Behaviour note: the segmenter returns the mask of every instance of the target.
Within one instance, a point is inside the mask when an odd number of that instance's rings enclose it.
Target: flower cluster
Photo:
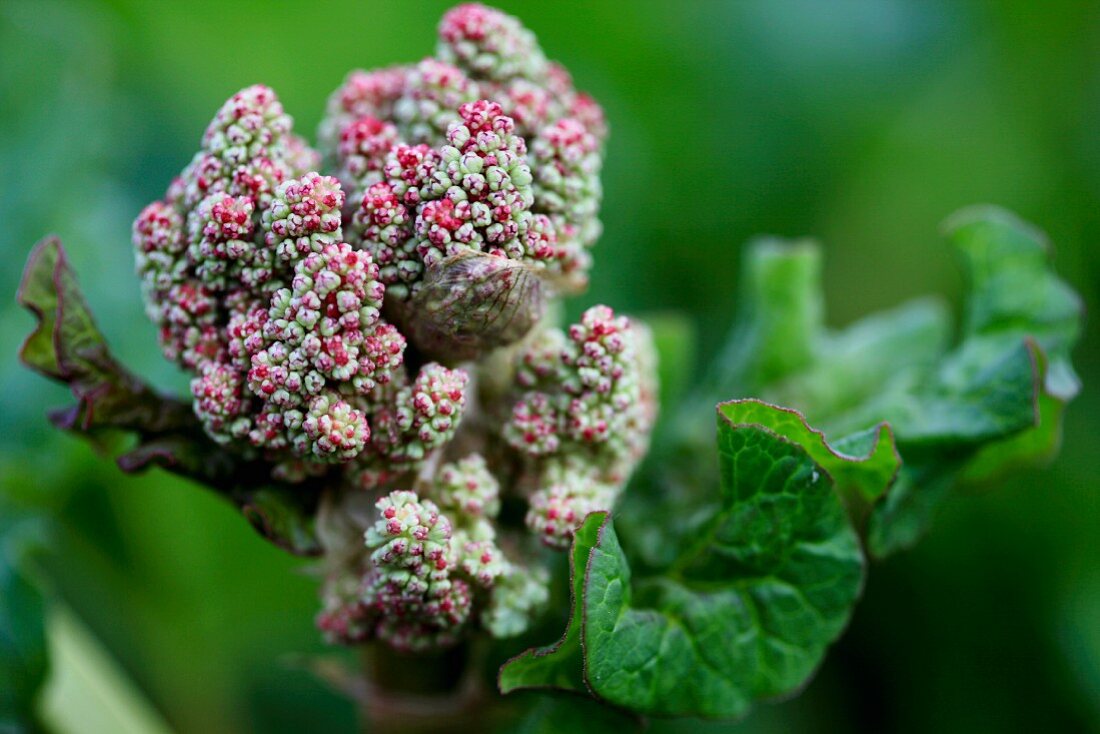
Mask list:
[[[166,356],[190,373],[193,410],[211,440],[267,473],[255,479],[304,496],[319,507],[315,525],[323,554],[323,608],[316,622],[329,640],[348,645],[379,639],[398,649],[416,651],[451,645],[476,630],[504,638],[525,631],[549,598],[544,546],[564,548],[587,512],[610,507],[644,450],[653,416],[654,390],[646,331],[641,326],[598,306],[567,332],[541,325],[548,302],[560,293],[583,291],[599,231],[600,174],[606,130],[600,106],[577,91],[563,68],[547,61],[532,33],[509,15],[478,5],[461,5],[442,18],[436,55],[411,66],[352,73],[332,96],[319,132],[321,154],[292,133],[292,122],[270,88],[251,86],[226,101],[205,132],[200,150],[160,200],[149,205],[134,222],[133,237],[146,305]]]
[[[464,370],[447,368],[434,362],[423,367],[414,382],[397,390],[394,398],[378,411],[375,441],[377,451],[392,462],[404,463],[421,461],[432,451],[448,443],[454,435],[466,403],[465,393],[468,377]]]
[[[391,123],[383,121],[369,114],[355,120],[342,129],[337,150],[340,166],[337,176],[349,189],[351,202],[362,202],[364,195],[371,186],[384,178],[383,169],[390,152],[399,141],[396,127]]]
[[[454,8],[445,14],[439,26],[439,45],[437,52],[443,60],[463,66],[474,78],[503,82],[516,78],[533,79],[545,74],[546,60],[533,34],[515,18],[478,4],[466,4]]]
[[[429,499],[421,501],[413,491],[397,490],[379,499],[376,506],[380,517],[367,532],[365,538],[374,570],[366,590],[368,605],[375,609],[379,618],[378,636],[399,649],[407,649],[423,643],[426,647],[454,634],[469,618],[472,594],[467,581],[453,576],[457,563],[453,546],[452,527],[449,521]]]
[[[449,126],[454,119],[454,111],[464,104],[477,101],[479,90],[477,85],[468,78],[463,71],[455,66],[433,58],[426,58],[411,69],[407,77],[404,92],[394,105],[394,118],[404,133],[405,140],[410,143],[435,145],[447,134]]]
[[[318,619],[318,625],[333,642],[353,643],[376,637],[401,650],[418,651],[452,644],[476,621],[497,638],[520,634],[548,597],[544,571],[531,571],[508,560],[497,545],[491,518],[496,516],[498,486],[481,455],[474,454],[442,468],[431,492],[440,504],[407,490],[394,490],[378,499],[362,540],[365,554],[344,563],[327,582],[325,608]],[[472,613],[478,596],[484,597],[480,619]]]
[[[439,471],[434,493],[440,505],[465,517],[478,520],[489,520],[496,517],[500,510],[499,483],[491,472],[484,458],[479,454],[472,454],[459,461],[443,466]]]
[[[311,173],[299,179],[290,180],[281,185],[273,202],[263,213],[264,244],[284,263],[290,263],[313,253],[317,253],[341,239],[341,209],[346,198],[338,180]]]
[[[214,441],[270,457],[280,478],[314,473],[370,453],[372,413],[381,411],[385,437],[412,430],[421,457],[452,434],[461,416],[461,400],[447,398],[447,405],[426,407],[418,394],[407,388],[385,393],[392,382],[399,387],[409,382],[404,369],[405,336],[381,317],[385,289],[370,253],[344,242],[341,213],[347,199],[338,179],[296,169],[297,162],[315,160],[290,133],[290,122],[272,91],[258,85],[234,95],[217,114],[203,138],[203,149],[172,185],[166,198],[147,207],[134,222],[134,240],[148,311],[158,325],[165,354],[196,374],[192,382],[195,412]],[[439,383],[439,371],[431,367],[413,381],[415,385]],[[446,385],[463,382],[464,374],[457,371]],[[437,410],[440,415],[424,416],[424,410]]]
[[[507,558],[497,545],[496,531],[492,522],[500,511],[500,486],[482,455],[475,453],[441,467],[431,491],[439,505],[454,518],[456,544],[459,549],[461,567],[464,573],[488,592],[488,597],[479,617],[480,624],[494,637],[503,638],[519,635],[527,629],[533,617],[548,601],[548,574],[545,568],[524,566]]]
[[[222,106],[204,134],[202,149],[169,188],[166,198],[148,206],[135,221],[133,233],[138,269],[150,318],[158,325],[161,344],[166,357],[198,373],[207,362],[224,362],[230,302],[239,304],[251,298],[248,294],[274,278],[272,257],[258,240],[259,214],[270,205],[280,183],[304,172],[295,169],[290,120],[270,88],[256,85],[237,93]]]
[[[587,309],[580,322],[564,332],[550,328],[536,335],[518,358],[515,383],[520,393],[503,428],[503,436],[513,449],[525,457],[538,477],[536,490],[531,497],[527,525],[549,545],[560,548],[569,544],[573,529],[593,510],[610,508],[635,465],[645,453],[649,431],[655,418],[656,395],[652,377],[652,347],[646,330],[603,305]]]
[[[556,232],[561,241],[559,253],[563,278],[582,285],[591,266],[591,257],[588,250],[597,240],[601,232],[598,211],[602,190],[599,176],[602,163],[599,139],[576,118],[563,118],[547,126],[533,142],[532,155],[535,198],[554,223]]]
[[[525,162],[526,144],[514,131],[514,122],[503,114],[499,105],[485,100],[461,105],[447,135],[447,144],[436,150],[423,146],[395,145],[382,168],[385,179],[368,188],[353,219],[363,248],[385,266],[381,277],[395,299],[414,298],[422,287],[425,270],[442,266],[448,259],[464,253],[484,253],[498,257],[533,263],[549,262],[557,252],[545,233],[549,226],[529,211],[533,200],[530,170]],[[353,132],[362,121],[347,128]]]
[[[411,66],[352,72],[331,97],[320,130],[321,145],[350,193],[356,230],[383,269],[383,280],[397,298],[413,297],[426,271],[457,250],[470,248],[532,263],[560,290],[579,293],[586,287],[591,260],[588,250],[599,236],[600,171],[607,129],[599,106],[589,96],[576,91],[567,71],[546,59],[533,34],[514,17],[478,4],[465,4],[447,12],[440,24],[436,55]]]

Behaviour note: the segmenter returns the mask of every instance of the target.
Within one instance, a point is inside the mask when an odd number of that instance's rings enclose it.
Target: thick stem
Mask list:
[[[478,671],[477,656],[468,644],[441,653],[414,655],[397,653],[382,645],[375,644],[364,648],[362,657],[364,674],[355,693],[359,706],[362,730],[374,734],[456,734],[474,731],[490,731],[506,712],[498,705],[499,699],[488,690]]]

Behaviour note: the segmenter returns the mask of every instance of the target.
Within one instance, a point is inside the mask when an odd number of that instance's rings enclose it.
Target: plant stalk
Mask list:
[[[505,712],[480,675],[477,661],[480,657],[469,643],[440,653],[414,654],[398,653],[383,645],[375,644],[362,648],[363,673],[353,694],[358,704],[362,731],[372,734],[451,734],[491,730]]]

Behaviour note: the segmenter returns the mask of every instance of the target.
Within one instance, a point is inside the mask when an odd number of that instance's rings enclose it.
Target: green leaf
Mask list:
[[[582,611],[579,605],[583,597],[587,565],[590,553],[597,543],[609,514],[605,512],[593,512],[575,532],[571,550],[570,581],[571,607],[565,633],[559,641],[549,646],[529,649],[507,662],[499,671],[498,686],[503,694],[525,688],[555,688],[583,693],[587,691],[582,674],[583,662],[580,635]]]
[[[900,467],[900,461],[889,426],[883,422],[865,431],[847,436],[840,442],[830,446],[822,432],[810,427],[805,418],[795,410],[771,405],[757,400],[748,399],[731,401],[718,405],[719,413],[731,424],[737,426],[760,426],[800,446],[818,466],[827,471],[842,494],[855,494],[865,499],[873,501],[882,495],[890,485]]]
[[[817,244],[809,240],[788,243],[772,238],[763,238],[750,243],[747,249],[751,254],[744,262],[740,315],[726,354],[720,360],[723,382],[744,385],[769,384],[806,368],[813,363],[823,324],[823,296],[820,289],[821,255]]]
[[[947,311],[935,301],[919,300],[863,319],[840,332],[824,328],[821,312],[820,255],[813,243],[765,241],[750,246],[744,268],[743,303],[729,349],[691,412],[700,413],[699,402],[736,396],[752,396],[800,410],[838,446],[886,421],[905,463],[889,496],[872,513],[868,526],[869,544],[875,555],[884,555],[912,544],[928,526],[938,507],[964,480],[990,480],[1009,467],[1047,457],[1057,449],[1064,406],[1079,388],[1069,357],[1080,328],[1081,304],[1076,294],[1050,271],[1048,248],[1041,234],[1009,213],[989,206],[962,211],[948,220],[944,231],[962,258],[969,279],[964,321],[955,346],[950,345]],[[697,475],[701,449],[695,438],[691,450],[667,451],[661,484],[674,489]]]
[[[898,460],[884,428],[874,440],[861,441],[870,453],[859,457],[845,455],[829,445],[794,412],[753,401],[740,401],[719,406],[718,440],[721,487],[719,507],[703,533],[669,573],[635,581],[609,517],[593,513],[578,532],[573,548],[574,613],[559,644],[527,652],[505,665],[500,676],[502,691],[534,686],[553,686],[582,691],[581,683],[602,700],[643,713],[727,717],[742,716],[754,702],[791,693],[806,683],[848,620],[862,584],[864,558],[836,488],[834,474],[860,492],[874,497],[892,479]]]
[[[1044,458],[1057,451],[1064,407],[1076,394],[1080,385],[1070,362],[1070,352],[1079,335],[1082,306],[1077,295],[1050,271],[1048,246],[1040,232],[1008,213],[988,206],[962,211],[948,220],[944,230],[963,257],[970,287],[961,344],[943,359],[941,367],[912,395],[887,395],[875,409],[895,426],[906,464],[892,496],[874,511],[868,530],[868,546],[877,557],[911,546],[929,526],[938,507],[962,481],[970,480],[988,481],[1010,467]]]

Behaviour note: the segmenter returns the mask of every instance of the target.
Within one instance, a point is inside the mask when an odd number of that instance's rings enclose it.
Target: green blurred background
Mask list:
[[[613,128],[605,172],[604,229],[591,291],[575,306],[601,301],[636,312],[681,311],[698,326],[700,360],[716,353],[732,318],[741,246],[753,234],[812,235],[825,242],[828,309],[833,326],[915,295],[940,291],[957,303],[962,278],[936,227],[954,209],[980,201],[1007,205],[1051,234],[1058,269],[1096,309],[1100,291],[1100,3],[1083,1],[833,0],[498,2],[536,31],[548,55],[565,63],[605,107]],[[0,381],[0,512],[37,514],[48,530],[47,551],[36,558],[36,573],[172,729],[184,732],[346,731],[353,728],[353,708],[322,685],[294,657],[323,651],[312,625],[316,589],[300,563],[261,541],[227,504],[163,473],[128,478],[81,443],[49,428],[43,411],[66,401],[65,392],[17,366],[15,349],[32,322],[11,299],[29,246],[48,231],[62,236],[102,327],[121,359],[165,388],[182,389],[186,381],[159,357],[153,329],[142,314],[129,244],[130,221],[188,161],[209,118],[227,96],[251,82],[271,84],[307,136],[315,129],[327,96],[349,69],[416,60],[430,53],[443,2],[299,2],[0,0],[0,257]],[[1100,396],[1100,342],[1095,318],[1075,356],[1086,388],[1067,413],[1064,451],[1052,467],[1025,472],[952,504],[919,547],[874,568],[851,628],[801,698],[757,711],[737,731],[997,732],[1100,731]]]

